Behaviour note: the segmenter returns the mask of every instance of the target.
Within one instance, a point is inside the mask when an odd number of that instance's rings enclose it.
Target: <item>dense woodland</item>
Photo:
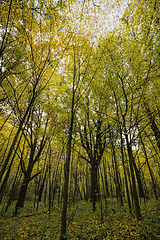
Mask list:
[[[0,226],[0,239],[125,239],[160,239],[160,201],[160,84],[160,2],[155,0],[140,0],[131,1],[124,7],[124,1],[104,1],[110,7],[119,9],[123,13],[114,26],[104,34],[103,29],[107,26],[98,26],[99,33],[94,28],[95,23],[98,24],[98,19],[101,15],[101,5],[103,1],[88,0],[84,1],[24,0],[1,0],[0,5]],[[85,21],[89,21],[90,28]]]

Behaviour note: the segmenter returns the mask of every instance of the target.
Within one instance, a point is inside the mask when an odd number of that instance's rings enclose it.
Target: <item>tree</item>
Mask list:
[[[6,25],[4,23],[4,29],[6,29],[2,38],[2,55],[3,53],[2,70],[7,68],[9,55],[12,55],[13,61],[15,64],[14,58],[16,58],[16,53],[22,59],[16,59],[19,65],[12,74],[6,74],[1,83],[1,90],[6,102],[6,107],[8,115],[4,121],[3,127],[11,116],[10,112],[13,112],[15,117],[14,121],[18,121],[17,130],[11,144],[6,152],[6,156],[3,162],[0,174],[0,181],[5,173],[5,171],[7,166],[13,153],[20,133],[29,120],[32,107],[33,107],[36,99],[47,87],[50,82],[54,80],[53,76],[63,56],[70,37],[70,35],[62,34],[61,38],[57,38],[58,34],[62,33],[63,31],[62,27],[66,27],[61,18],[57,19],[59,9],[64,10],[57,4],[55,9],[47,1],[45,6],[43,2],[34,3],[30,2],[27,4],[22,2],[19,9],[16,4],[14,4],[10,0],[9,10],[5,4],[2,10],[3,15],[8,10],[8,17]],[[10,36],[14,38],[14,34],[9,36],[7,30],[11,19],[12,20],[11,25],[11,31],[13,32],[15,27],[20,38],[7,40]],[[22,46],[22,53],[21,56],[16,48],[14,46],[15,40],[18,46]],[[20,70],[23,69],[23,65],[25,65],[24,72]],[[59,50],[63,45],[63,51]],[[12,22],[14,17],[16,21]],[[10,17],[12,12],[12,18]],[[10,49],[13,51],[10,53]]]
[[[60,240],[66,239],[66,235],[65,237],[66,231],[66,217],[67,207],[68,193],[69,175],[70,165],[71,153],[72,139],[74,122],[75,114],[75,94],[78,87],[78,83],[76,82],[77,76],[76,56],[76,50],[74,44],[73,47],[73,63],[74,67],[73,71],[72,90],[72,98],[70,115],[70,119],[68,135],[67,140],[67,145],[66,160],[64,168],[64,173],[65,179],[63,191],[63,201],[62,216],[61,231]]]
[[[47,115],[45,120],[44,118],[43,120],[44,111],[39,109],[38,114],[35,109],[33,109],[31,115],[31,119],[28,124],[26,131],[24,129],[24,136],[26,140],[27,144],[29,148],[29,152],[25,157],[25,159],[29,158],[27,162],[24,159],[24,157],[25,156],[21,155],[21,160],[20,158],[21,168],[24,175],[23,181],[21,186],[17,202],[15,207],[15,211],[14,214],[16,215],[19,208],[24,206],[24,203],[28,186],[29,182],[42,172],[40,171],[35,174],[35,175],[31,176],[34,166],[39,160],[43,150],[47,142],[48,138],[48,133],[46,132],[50,132],[53,131],[53,124],[50,123],[50,127],[49,124],[49,119]],[[44,121],[45,123],[42,122]],[[43,129],[44,126],[44,131]]]
[[[71,91],[71,90],[66,88],[66,94],[67,95],[62,96],[62,102],[66,108],[65,110],[66,112],[66,109],[69,114],[68,122],[67,126],[68,130],[67,136],[67,140],[66,160],[64,168],[64,175],[65,179],[63,191],[63,204],[62,215],[61,234],[60,239],[64,239],[66,238],[65,233],[66,235],[66,213],[67,209],[68,187],[69,181],[70,163],[71,155],[72,143],[73,133],[76,135],[74,128],[75,125],[76,127],[75,120],[77,112],[77,109],[79,109],[79,101],[82,97],[83,96],[82,87],[84,84],[84,77],[88,68],[89,60],[90,55],[86,56],[88,52],[90,54],[92,47],[91,49],[89,42],[87,41],[89,40],[84,37],[82,42],[81,35],[75,35],[70,45],[70,53],[68,57],[69,61],[69,64],[67,67],[69,68],[68,75],[64,76],[64,80],[66,79],[69,81],[65,83],[70,86],[70,82],[71,80],[72,92]],[[70,99],[69,103],[65,96]],[[69,65],[73,62],[73,67]],[[67,101],[63,102],[64,98]],[[88,50],[85,52],[83,51]],[[69,97],[68,94],[67,93],[69,93]],[[89,49],[86,48],[88,47]]]

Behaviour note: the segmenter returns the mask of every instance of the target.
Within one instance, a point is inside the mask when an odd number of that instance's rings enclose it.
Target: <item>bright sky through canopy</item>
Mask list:
[[[85,1],[79,0],[74,3],[74,4],[70,6],[70,14],[69,12],[71,23],[72,23],[74,27],[74,31],[81,31],[93,38],[98,38],[103,35],[103,36],[107,34],[110,31],[112,31],[119,26],[119,21],[122,17],[127,6],[127,2],[119,0],[121,1],[114,0],[116,1],[102,0],[92,0]]]

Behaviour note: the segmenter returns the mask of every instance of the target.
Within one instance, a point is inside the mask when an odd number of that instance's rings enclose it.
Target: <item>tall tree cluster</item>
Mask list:
[[[128,4],[118,25],[104,36],[102,35],[93,42],[93,38],[81,29],[74,28],[70,10],[76,2],[64,1],[1,1],[0,14],[1,35],[0,40],[0,162],[0,194],[1,214],[5,213],[12,203],[14,206],[14,215],[16,215],[24,205],[26,199],[30,197],[37,209],[42,201],[47,204],[50,212],[55,200],[62,210],[61,240],[66,238],[67,207],[81,200],[92,201],[94,213],[96,209],[96,202],[104,199],[107,208],[107,198],[116,196],[117,202],[121,207],[126,200],[130,211],[134,207],[137,220],[142,219],[140,204],[142,198],[146,201],[152,195],[158,200],[160,196],[160,165],[159,161],[160,151],[160,106],[159,99],[160,91],[159,80],[160,70],[159,7],[158,1],[135,1]],[[98,7],[94,1],[84,1],[82,8],[82,19],[86,5],[93,4],[94,8]]]

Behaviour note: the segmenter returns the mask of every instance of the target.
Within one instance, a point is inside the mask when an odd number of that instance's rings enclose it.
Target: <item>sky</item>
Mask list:
[[[98,38],[103,35],[103,36],[107,34],[111,31],[112,31],[119,26],[119,22],[123,15],[128,1],[124,0],[118,0],[120,1],[114,0],[86,0],[84,5],[84,1],[80,0],[77,0],[70,8],[70,18],[75,30],[79,31],[80,30],[89,35]]]

